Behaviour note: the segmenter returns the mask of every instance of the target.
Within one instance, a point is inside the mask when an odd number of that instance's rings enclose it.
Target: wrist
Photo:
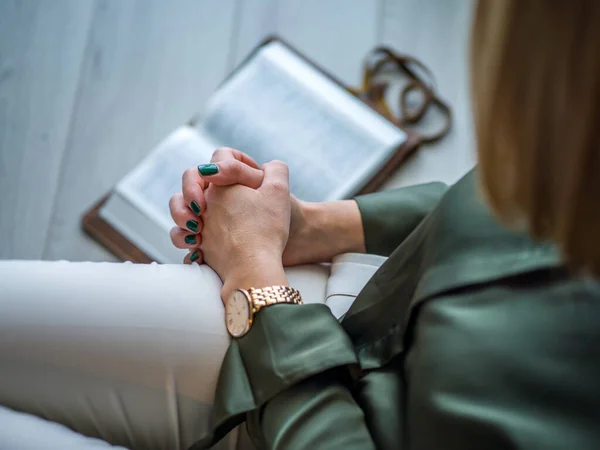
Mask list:
[[[326,260],[330,261],[334,256],[344,253],[365,253],[364,235],[361,215],[355,200],[341,200],[316,203],[305,203],[304,208],[308,226],[308,232],[311,236],[311,241],[323,248],[322,252],[326,255]]]
[[[287,286],[289,285],[281,260],[282,259],[267,258],[256,255],[252,255],[254,256],[239,260],[239,265],[231,271],[223,281],[223,287],[221,293],[224,301],[228,298],[235,289],[247,289],[252,287],[259,288],[278,285]]]

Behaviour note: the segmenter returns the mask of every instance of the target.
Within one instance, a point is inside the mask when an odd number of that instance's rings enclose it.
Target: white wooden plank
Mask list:
[[[191,0],[173,2],[138,0],[123,2],[99,2],[94,14],[68,146],[44,257],[49,259],[92,260],[110,259],[108,254],[79,231],[80,215],[142,159],[145,154],[172,129],[188,120],[199,109],[225,75],[231,40],[234,14],[234,0],[195,1]]]
[[[356,85],[360,80],[360,70],[363,56],[377,44],[381,17],[381,0],[329,0],[325,1],[317,0],[249,0],[242,2],[238,20],[236,44],[232,64],[236,65],[258,44],[267,36],[274,33],[278,34],[344,82]]]
[[[302,0],[279,0],[277,11],[277,32],[312,59],[343,82],[354,86],[360,82],[362,61],[367,52],[375,46],[380,38],[381,8],[381,0]]]
[[[383,42],[400,51],[418,58],[433,71],[441,96],[449,102],[454,112],[454,124],[451,133],[439,143],[424,147],[406,165],[405,164],[385,187],[389,188],[436,180],[453,183],[475,164],[474,143],[470,108],[468,57],[470,32],[473,4],[472,0],[385,0],[383,28]]]
[[[87,0],[27,1],[5,1],[0,1],[0,193],[0,258],[37,258],[41,256],[52,208],[62,153],[65,146],[91,16],[92,2]]]
[[[238,10],[236,11],[235,36],[234,42],[232,46],[232,52],[229,70],[233,70],[263,39],[277,31],[277,20],[278,0],[245,0],[238,3]]]

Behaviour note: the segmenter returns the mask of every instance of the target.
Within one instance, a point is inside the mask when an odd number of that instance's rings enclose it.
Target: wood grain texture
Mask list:
[[[378,42],[383,0],[329,0],[325,1],[317,0],[249,0],[240,3],[238,18],[239,25],[234,48],[233,66],[237,65],[249,52],[267,36],[276,33],[344,82],[356,85],[360,79],[360,69],[363,56]]]
[[[92,6],[91,0],[24,1],[2,0],[0,4],[0,239],[0,259],[21,258],[34,259],[41,258],[58,182],[58,175],[67,138],[90,21]]]
[[[385,0],[384,11],[382,42],[402,52],[417,57],[435,74],[439,94],[450,103],[454,112],[454,122],[452,131],[440,142],[421,148],[413,158],[397,172],[384,188],[389,188],[436,180],[453,183],[474,165],[474,142],[470,109],[468,62],[468,51],[473,5],[472,0]]]
[[[361,78],[362,61],[366,53],[374,47],[380,39],[380,24],[383,4],[381,0],[330,0],[326,1],[318,0],[279,0],[277,11],[277,32],[321,66],[345,83],[353,86],[358,84]]]
[[[80,82],[78,99],[75,107],[47,242],[42,256],[47,259],[65,258],[71,260],[112,260],[111,256],[80,231],[80,220],[82,213],[138,163],[162,138],[197,112],[225,75],[232,34],[235,2],[231,0],[196,1],[192,0],[172,2],[138,0],[124,2],[98,1],[95,9]]]
[[[231,58],[229,62],[229,71],[231,71],[240,64],[245,57],[263,40],[268,36],[277,32],[277,23],[279,0],[238,0],[238,6],[236,10],[235,27],[235,33],[232,44]]]

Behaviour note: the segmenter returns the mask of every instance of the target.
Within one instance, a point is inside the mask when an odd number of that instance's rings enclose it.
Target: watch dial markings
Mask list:
[[[248,300],[242,292],[235,292],[229,299],[226,305],[226,324],[228,329],[233,336],[240,336],[245,333],[249,325],[248,321],[250,316]]]

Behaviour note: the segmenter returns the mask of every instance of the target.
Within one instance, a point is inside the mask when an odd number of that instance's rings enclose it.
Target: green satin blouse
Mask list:
[[[435,183],[357,197],[363,221],[367,252],[390,256],[358,297],[347,314],[338,322],[324,305],[275,305],[260,312],[250,333],[232,342],[222,365],[213,414],[213,431],[192,448],[207,448],[232,428],[246,419],[250,436],[259,449],[450,449],[600,449],[600,287],[596,281],[570,276],[562,266],[554,248],[502,227],[492,216],[477,192],[476,172],[471,172],[451,188]]]

